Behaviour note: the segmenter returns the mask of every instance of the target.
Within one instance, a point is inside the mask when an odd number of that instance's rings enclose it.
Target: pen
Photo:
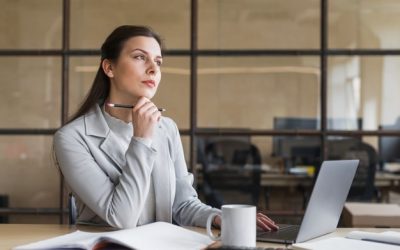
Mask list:
[[[130,109],[134,108],[134,105],[121,104],[107,103],[106,102],[107,106],[111,107],[122,108],[126,108]],[[167,110],[163,108],[158,108],[158,111],[163,112]]]

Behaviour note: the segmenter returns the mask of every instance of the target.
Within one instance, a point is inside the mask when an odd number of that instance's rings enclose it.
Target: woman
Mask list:
[[[155,94],[161,80],[162,44],[160,37],[146,26],[119,26],[108,37],[101,48],[101,63],[92,87],[84,103],[70,121],[55,134],[54,143],[56,156],[61,170],[68,185],[77,199],[78,211],[78,221],[108,225],[119,228],[129,228],[157,221],[175,222],[180,225],[205,226],[208,215],[217,210],[200,202],[192,185],[193,177],[187,170],[177,125],[171,119],[161,116],[161,112],[151,100]],[[258,225],[265,230],[276,229],[276,225],[266,215],[258,214]],[[112,104],[135,105],[131,108],[119,108]],[[215,216],[214,225],[220,225],[220,218]]]

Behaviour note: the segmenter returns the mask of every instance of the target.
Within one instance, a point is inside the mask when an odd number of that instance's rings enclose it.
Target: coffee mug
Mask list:
[[[234,205],[223,205],[221,208],[221,212],[215,212],[209,215],[207,222],[207,233],[210,238],[214,240],[221,240],[223,246],[244,247],[256,247],[256,207],[249,205],[242,205],[236,204]],[[221,216],[221,236],[216,236],[212,233],[211,229],[213,218],[218,215]]]

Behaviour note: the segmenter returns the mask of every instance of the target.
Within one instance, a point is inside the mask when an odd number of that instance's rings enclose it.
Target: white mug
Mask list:
[[[256,207],[249,205],[241,205],[223,205],[219,213],[215,212],[209,215],[207,222],[207,233],[210,238],[214,240],[221,240],[223,246],[244,247],[256,247]],[[216,236],[212,233],[211,228],[212,222],[215,216],[221,216],[221,236]]]

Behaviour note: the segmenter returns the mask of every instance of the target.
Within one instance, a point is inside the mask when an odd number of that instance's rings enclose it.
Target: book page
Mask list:
[[[108,243],[114,243],[130,249],[161,249],[166,250],[171,249],[175,250],[200,249],[204,248],[213,241],[208,236],[165,222],[157,222],[134,228],[109,232],[93,233],[78,231],[69,234],[17,247],[13,250],[47,250],[63,248],[88,249],[90,250],[101,246]]]
[[[387,231],[379,233],[370,232],[358,231],[351,231],[346,237],[351,239],[366,240],[391,244],[395,244],[400,245],[400,232],[391,231]]]
[[[20,246],[13,248],[15,250],[37,250],[56,249],[61,247],[66,248],[71,248],[90,249],[96,240],[97,236],[104,234],[105,233],[97,233],[83,232],[78,230],[74,232],[49,239],[36,242]]]
[[[137,249],[154,249],[173,250],[202,249],[213,242],[208,236],[165,222],[157,222],[147,225],[138,227],[134,229],[116,231],[108,233],[104,238],[108,239],[111,242],[118,243],[124,246],[128,246]]]
[[[303,250],[339,250],[337,249],[344,250],[399,250],[399,247],[394,245],[378,243],[369,241],[360,240],[352,239],[338,237],[328,238],[329,239],[317,240],[312,242],[298,243],[292,245],[292,249]]]

